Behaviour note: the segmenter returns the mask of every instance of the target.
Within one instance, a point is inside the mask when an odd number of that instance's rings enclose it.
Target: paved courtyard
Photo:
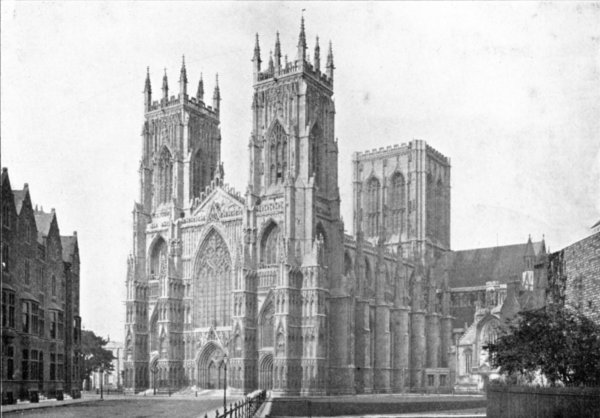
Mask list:
[[[18,410],[10,412],[3,412],[2,415],[8,417],[78,418],[85,417],[129,417],[134,418],[167,417],[194,418],[199,417],[203,418],[205,413],[211,412],[218,408],[222,409],[222,398],[186,399],[162,397],[157,398],[133,397],[122,397],[100,401],[94,401],[57,406],[26,410]],[[210,416],[214,418],[214,411]]]

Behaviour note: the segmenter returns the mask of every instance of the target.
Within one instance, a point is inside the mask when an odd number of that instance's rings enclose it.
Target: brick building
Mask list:
[[[55,211],[46,212],[33,206],[28,185],[20,190],[12,190],[7,169],[3,167],[1,180],[2,184],[2,233],[1,237],[2,257],[2,394],[3,400],[29,397],[32,392],[48,396],[60,396],[80,387],[80,355],[79,276],[80,266],[77,235],[61,236]]]

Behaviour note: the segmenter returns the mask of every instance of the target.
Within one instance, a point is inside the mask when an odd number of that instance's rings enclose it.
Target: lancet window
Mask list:
[[[162,238],[158,238],[160,239],[155,243],[153,248],[150,259],[150,274],[153,279],[166,276],[167,272],[167,246],[165,242]]]
[[[261,242],[261,263],[264,265],[271,265],[277,263],[277,247],[279,240],[280,235],[280,231],[279,227],[276,223],[272,222],[266,229]]]
[[[433,179],[431,174],[427,174],[426,195],[426,232],[429,237],[433,236],[436,227],[435,222],[436,205],[435,196],[434,184]]]
[[[207,183],[205,179],[207,175],[207,165],[205,162],[206,159],[204,153],[203,155],[202,150],[198,150],[195,155],[192,161],[192,193],[193,197],[199,197],[204,188]]]
[[[157,164],[157,180],[155,184],[157,185],[155,190],[157,202],[159,204],[170,202],[172,195],[173,169],[172,156],[166,147],[161,152]]]
[[[323,155],[325,151],[322,141],[323,141],[321,131],[318,125],[315,125],[311,130],[309,138],[310,150],[310,154],[309,175],[314,175],[316,185],[322,186],[324,184],[322,179],[324,171],[323,162]]]
[[[374,177],[367,182],[366,207],[367,209],[365,231],[367,236],[376,236],[379,232],[380,201],[380,196],[381,188],[379,180]]]
[[[270,132],[268,141],[269,147],[269,164],[270,168],[269,175],[269,184],[280,184],[284,181],[288,166],[287,149],[287,135],[280,123],[276,122],[275,123]]]
[[[390,185],[389,199],[388,203],[389,211],[388,226],[391,233],[401,233],[404,226],[404,220],[406,205],[406,200],[405,183],[404,178],[401,173],[395,173],[392,177]]]

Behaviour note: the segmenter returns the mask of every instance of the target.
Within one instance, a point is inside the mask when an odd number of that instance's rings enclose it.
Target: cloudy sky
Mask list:
[[[143,120],[143,84],[147,65],[150,69],[155,96],[159,93],[162,71],[166,67],[172,91],[176,91],[181,58],[185,53],[191,92],[195,90],[201,71],[210,96],[218,71],[222,96],[222,151],[227,181],[244,192],[247,168],[246,145],[250,134],[252,57],[255,32],[259,32],[264,62],[280,30],[283,53],[294,57],[301,11],[304,7],[310,54],[317,34],[322,44],[333,41],[335,64],[336,135],[340,145],[340,180],[343,214],[348,229],[352,228],[350,168],[351,152],[422,139],[452,159],[452,248],[461,249],[524,242],[530,233],[535,240],[544,236],[553,251],[584,237],[600,216],[600,3],[466,2],[397,3],[321,2],[296,3],[136,2],[1,2],[1,100],[2,166],[8,166],[13,189],[28,181],[33,201],[47,209],[56,208],[62,234],[78,231],[82,264],[81,302],[84,327],[122,341],[125,264],[131,245],[131,209],[139,193],[137,169],[141,150],[140,132]]]

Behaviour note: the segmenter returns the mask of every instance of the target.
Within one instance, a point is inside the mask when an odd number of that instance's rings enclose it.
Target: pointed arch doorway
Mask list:
[[[225,369],[223,365],[224,351],[220,345],[210,340],[203,348],[198,356],[197,363],[198,386],[205,389],[221,389],[224,387],[225,375]]]
[[[266,353],[261,359],[259,365],[259,388],[266,390],[273,390],[273,357],[272,353]]]

